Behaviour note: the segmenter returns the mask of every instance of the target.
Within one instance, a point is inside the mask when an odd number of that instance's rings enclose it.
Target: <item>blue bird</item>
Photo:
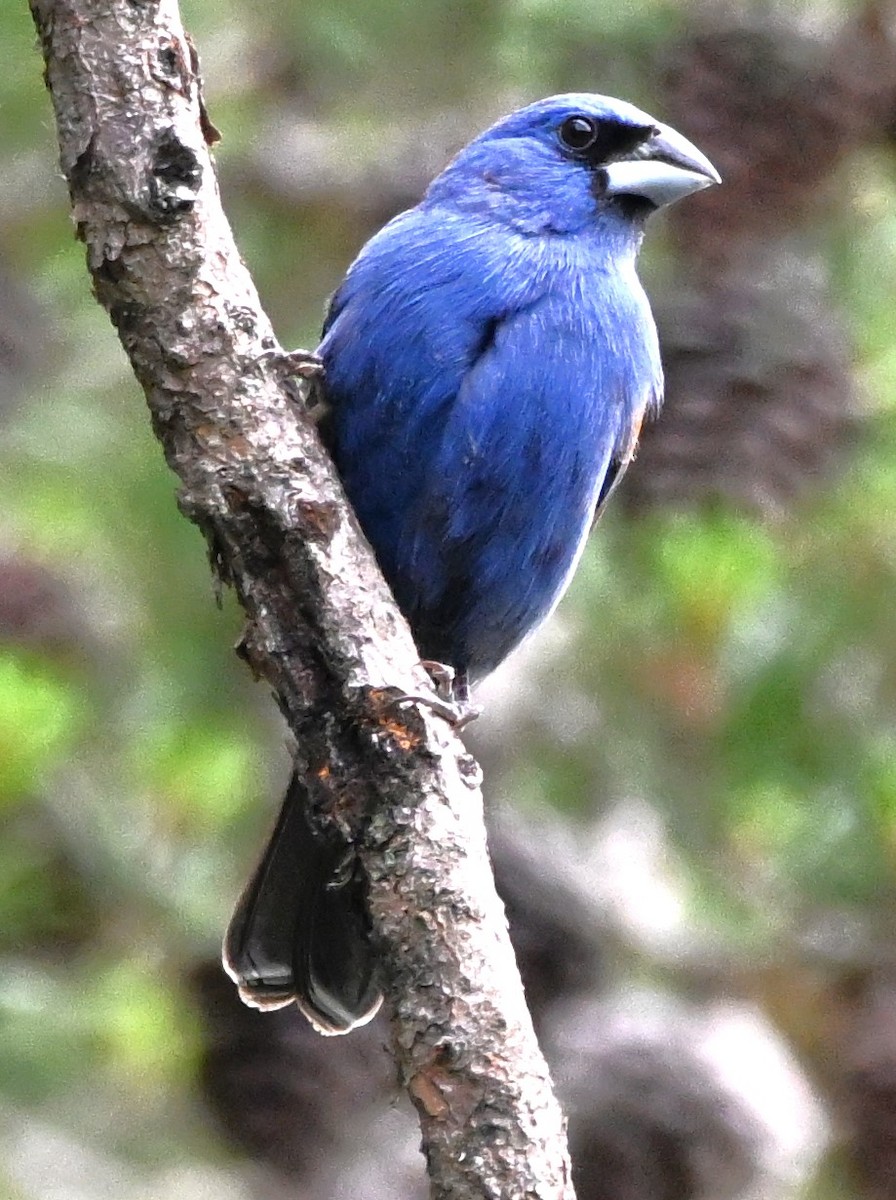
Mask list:
[[[393,219],[365,245],[331,302],[320,345],[329,409],[321,429],[354,509],[424,658],[453,668],[458,702],[552,612],[571,578],[592,525],[633,457],[642,422],[662,401],[662,372],[655,324],[634,266],[649,214],[720,179],[710,162],[682,136],[626,102],[591,94],[565,94],[542,100],[505,117],[466,146],[430,186],[419,205]],[[294,778],[271,843],[238,907],[225,944],[225,963],[248,1003],[271,1008],[294,1000],[321,1032],[340,1033],[370,1018],[379,1003],[374,960],[365,937],[363,891],[344,846],[325,841],[307,820],[302,780]]]

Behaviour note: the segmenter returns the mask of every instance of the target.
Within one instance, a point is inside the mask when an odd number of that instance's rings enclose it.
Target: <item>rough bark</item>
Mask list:
[[[293,387],[286,386],[277,343],[223,215],[207,143],[214,133],[202,106],[196,59],[173,0],[31,0],[57,120],[62,164],[97,298],[109,313],[149,403],[152,421],[170,466],[181,480],[180,508],[204,532],[218,576],[235,587],[248,619],[241,650],[255,673],[269,683],[296,738],[296,760],[311,784],[315,809],[358,842],[369,881],[371,921],[381,952],[399,1072],[419,1112],[434,1197],[519,1199],[571,1198],[563,1124],[533,1032],[487,860],[478,768],[445,722],[421,705],[394,705],[396,695],[429,687],[410,638]]]

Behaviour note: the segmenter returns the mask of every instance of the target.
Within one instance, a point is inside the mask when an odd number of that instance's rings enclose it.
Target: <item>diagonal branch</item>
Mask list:
[[[196,61],[172,0],[31,0],[57,119],[62,164],[97,298],[108,311],[148,400],[153,424],[169,464],[181,480],[180,508],[204,531],[217,574],[235,587],[248,618],[242,650],[256,674],[268,681],[295,736],[297,761],[317,808],[359,844],[370,887],[371,920],[382,955],[399,1071],[419,1111],[434,1197],[571,1199],[563,1124],[531,1026],[487,860],[478,767],[446,724],[424,708],[390,708],[395,691],[418,693],[429,686],[407,629],[364,542],[315,432],[278,374],[277,343],[223,215],[206,139],[213,132],[202,107]]]

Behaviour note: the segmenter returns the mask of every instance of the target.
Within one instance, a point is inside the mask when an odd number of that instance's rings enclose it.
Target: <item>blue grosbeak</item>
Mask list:
[[[321,429],[355,511],[424,658],[452,667],[459,701],[551,613],[569,582],[593,523],[633,457],[642,420],[662,402],[662,373],[655,324],[634,266],[647,219],[655,210],[720,180],[710,162],[682,136],[627,103],[590,93],[551,97],[512,113],[472,141],[432,183],[421,202],[386,225],[362,250],[331,302],[320,347],[329,409]],[[268,1008],[294,1001],[322,1032],[344,1032],[373,1015],[379,1002],[374,958],[366,939],[362,889],[348,848],[328,840],[309,822],[301,779],[295,777],[268,850],[238,906],[225,946],[225,962],[247,1002]]]

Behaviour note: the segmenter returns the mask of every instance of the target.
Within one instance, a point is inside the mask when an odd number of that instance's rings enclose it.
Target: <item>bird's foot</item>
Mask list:
[[[324,363],[316,353],[302,349],[287,351],[280,348],[271,353],[284,371],[302,378],[312,379],[321,377],[324,372]]]
[[[321,386],[324,374],[324,365],[320,357],[313,352],[302,349],[288,351],[278,347],[265,352],[261,357],[269,361],[294,400],[315,423],[319,423],[328,412],[328,407],[324,399]]]
[[[478,717],[482,711],[481,707],[470,704],[463,705],[442,699],[437,696],[430,696],[422,694],[402,693],[389,702],[391,707],[396,707],[406,703],[417,703],[425,706],[448,722],[455,731],[460,731]]]
[[[465,672],[458,672],[449,665],[431,660],[422,660],[422,664],[432,679],[436,696],[402,693],[389,703],[396,706],[406,703],[421,703],[447,721],[455,731],[460,731],[478,717],[482,711],[481,707],[471,703],[469,696],[469,685]]]
[[[439,698],[453,704],[457,698],[455,690],[459,680],[463,678],[463,673],[459,676],[452,666],[434,660],[422,659],[421,664],[430,676],[432,680]],[[468,689],[464,681],[462,685],[464,693],[463,699],[467,699]]]

